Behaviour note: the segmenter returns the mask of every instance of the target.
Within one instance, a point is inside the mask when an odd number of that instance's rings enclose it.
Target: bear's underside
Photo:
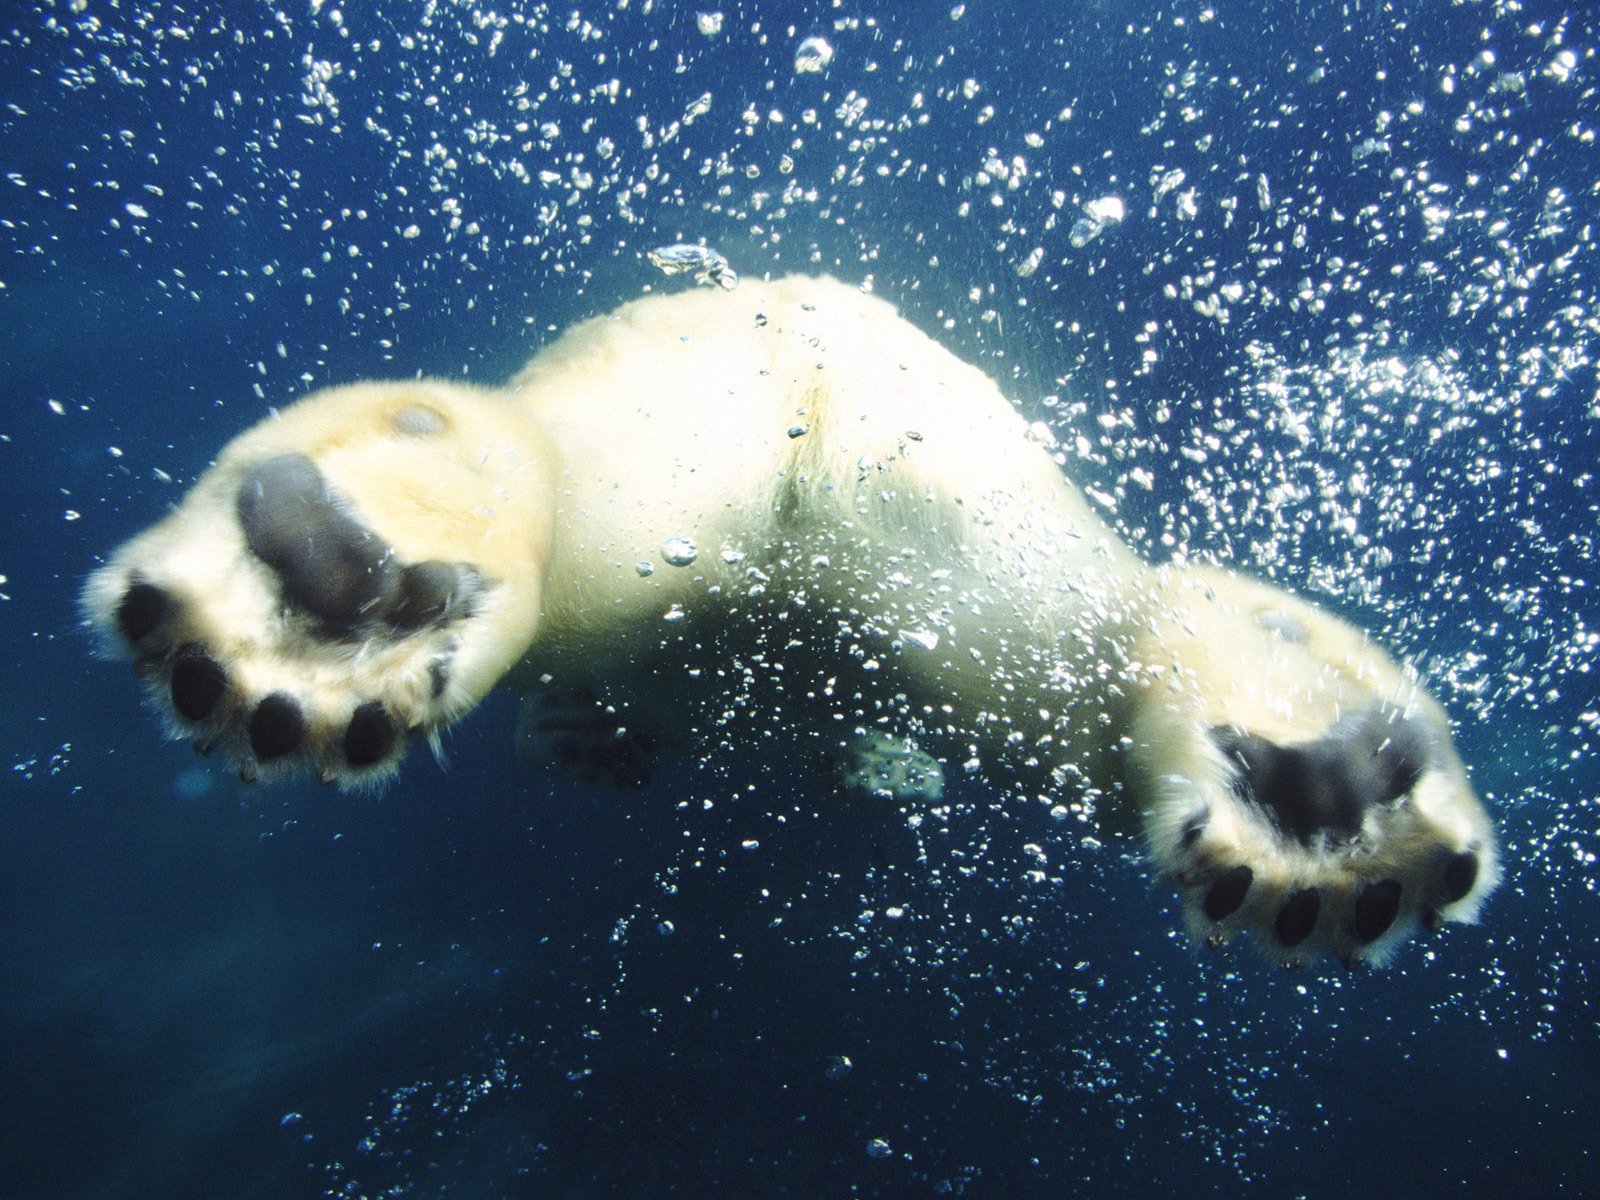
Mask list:
[[[1215,944],[1246,928],[1281,962],[1329,953],[1349,963],[1383,958],[1415,927],[1471,918],[1496,877],[1493,834],[1452,746],[1446,715],[1415,678],[1350,626],[1287,593],[1210,566],[1148,567],[1097,518],[994,384],[872,298],[830,280],[793,279],[648,298],[571,330],[499,391],[423,380],[353,385],[313,395],[234,439],[175,511],[117,551],[88,581],[85,612],[106,644],[132,658],[174,731],[233,758],[247,779],[304,771],[355,785],[390,774],[412,735],[433,738],[503,679],[534,693],[520,748],[596,783],[637,781],[689,714],[775,694],[744,685],[757,665],[769,689],[788,663],[821,739],[843,763],[834,776],[917,803],[933,783],[923,754],[977,756],[1028,795],[1142,828],[1155,867],[1178,884],[1191,932]],[[914,731],[928,746],[897,759],[892,742]]]

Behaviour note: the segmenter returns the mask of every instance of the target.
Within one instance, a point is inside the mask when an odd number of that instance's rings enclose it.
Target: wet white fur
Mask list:
[[[1089,796],[1103,816],[1137,818],[1157,868],[1178,880],[1191,929],[1216,940],[1247,926],[1270,945],[1271,916],[1291,888],[1316,883],[1327,896],[1319,933],[1284,959],[1327,951],[1355,956],[1344,929],[1351,897],[1363,882],[1396,877],[1404,887],[1401,919],[1365,956],[1382,957],[1423,915],[1439,852],[1473,848],[1482,863],[1473,891],[1441,915],[1468,920],[1496,879],[1492,831],[1451,745],[1445,715],[1413,678],[1357,630],[1282,592],[1209,567],[1150,569],[1101,522],[990,379],[899,318],[888,304],[830,280],[796,278],[646,298],[570,330],[499,391],[429,381],[365,384],[316,394],[238,437],[174,512],[117,551],[85,589],[88,620],[115,647],[117,603],[134,578],[157,584],[178,600],[181,615],[157,636],[166,649],[198,641],[225,667],[233,686],[223,712],[200,733],[247,760],[241,716],[275,689],[298,697],[311,725],[304,753],[291,763],[350,783],[392,771],[393,760],[361,773],[340,762],[338,737],[355,706],[376,698],[405,726],[429,736],[473,707],[502,677],[526,687],[547,676],[620,684],[670,636],[669,613],[706,621],[737,605],[744,620],[793,600],[835,613],[941,728],[1068,805]],[[250,555],[234,515],[234,494],[247,464],[289,450],[309,455],[358,517],[407,559],[471,563],[491,584],[472,619],[412,636],[332,643],[280,606],[271,573]],[[1229,725],[1284,744],[1318,738],[1342,715],[1381,703],[1420,715],[1439,749],[1412,798],[1372,816],[1355,846],[1296,846],[1232,793],[1232,769],[1206,731]],[[1242,911],[1214,928],[1199,907],[1208,878],[1239,862],[1257,875]],[[692,540],[699,556],[688,568],[669,565],[662,548],[672,537]],[[1200,808],[1210,814],[1200,841],[1183,846],[1183,824]],[[448,658],[449,686],[431,696],[429,662]]]

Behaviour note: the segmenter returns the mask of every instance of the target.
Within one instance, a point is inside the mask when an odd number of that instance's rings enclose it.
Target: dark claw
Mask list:
[[[136,582],[129,587],[118,606],[116,616],[119,628],[127,642],[136,644],[153,632],[168,618],[174,607],[171,598],[165,590],[147,582]]]
[[[382,761],[393,749],[397,737],[395,727],[379,701],[370,701],[358,707],[353,714],[343,740],[344,758],[352,767],[363,767]]]
[[[299,704],[292,698],[282,693],[273,693],[260,702],[250,717],[248,732],[251,748],[261,762],[272,761],[299,748],[306,726]]]
[[[1367,886],[1356,898],[1353,916],[1353,931],[1357,939],[1364,943],[1370,943],[1383,934],[1393,923],[1398,913],[1402,888],[1398,880],[1388,879]]]
[[[442,696],[448,684],[449,678],[449,660],[441,657],[431,660],[428,668],[431,687],[431,697],[436,700]]]
[[[1464,850],[1447,855],[1442,874],[1443,889],[1446,902],[1453,903],[1465,897],[1472,889],[1478,876],[1479,866],[1477,855],[1472,850]]]
[[[1240,908],[1253,881],[1253,873],[1250,867],[1241,864],[1228,869],[1215,880],[1207,891],[1203,906],[1204,912],[1210,921],[1220,921],[1230,916]]]
[[[1279,941],[1287,948],[1293,948],[1307,939],[1315,928],[1321,910],[1321,898],[1317,888],[1309,887],[1298,890],[1290,895],[1280,911],[1275,923],[1274,930]]]
[[[181,649],[173,664],[170,687],[173,706],[181,716],[192,722],[202,722],[212,714],[226,690],[227,680],[221,666],[196,645],[190,645]]]

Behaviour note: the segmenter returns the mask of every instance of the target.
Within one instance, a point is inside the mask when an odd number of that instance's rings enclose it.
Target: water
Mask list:
[[[194,6],[16,3],[0,21],[0,504],[6,782],[0,814],[0,1168],[14,1194],[43,1197],[540,1196],[1583,1195],[1594,1172],[1597,935],[1595,465],[1598,459],[1593,16],[1580,4],[1247,5],[725,5],[718,18],[670,3]],[[502,380],[556,329],[664,281],[650,251],[712,245],[740,275],[825,270],[871,286],[1001,381],[1119,528],[1151,555],[1214,553],[1247,563],[1359,620],[1420,663],[1458,723],[1459,744],[1502,829],[1506,877],[1480,924],[1407,948],[1380,974],[1279,973],[1242,947],[1202,956],[1116,832],[1043,816],[950,769],[937,808],[886,814],[798,789],[780,714],[739,712],[631,798],[525,776],[509,753],[515,701],[497,696],[446,739],[447,772],[418,753],[382,796],[243,785],[161,738],[127,670],[91,660],[73,604],[95,557],[158,516],[238,429],[313,387],[379,375]],[[1109,196],[1125,216],[1079,246],[1073,225]],[[723,752],[723,739],[763,747],[754,764]]]

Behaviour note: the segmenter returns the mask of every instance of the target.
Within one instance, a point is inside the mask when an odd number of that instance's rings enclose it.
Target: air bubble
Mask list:
[[[833,47],[827,40],[819,36],[809,36],[800,43],[796,50],[794,62],[794,69],[797,74],[812,73],[820,73],[827,69],[834,55]]]
[[[669,537],[663,544],[662,549],[663,557],[669,565],[680,567],[691,565],[697,559],[698,551],[694,542],[685,537]]]

